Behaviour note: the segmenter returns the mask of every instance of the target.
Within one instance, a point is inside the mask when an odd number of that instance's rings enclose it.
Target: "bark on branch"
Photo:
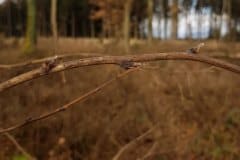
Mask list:
[[[88,58],[84,58],[76,60],[65,62],[58,64],[51,68],[51,70],[44,72],[42,68],[41,67],[37,69],[24,73],[18,76],[12,78],[4,82],[0,83],[0,92],[1,92],[12,87],[17,85],[42,76],[49,74],[66,70],[80,67],[98,65],[111,64],[115,64],[120,65],[124,62],[147,62],[165,60],[178,60],[195,61],[204,63],[224,69],[232,72],[238,74],[240,74],[240,66],[236,65],[230,63],[204,56],[188,54],[184,52],[180,52],[176,53],[163,53],[147,54],[137,55],[115,56],[103,56]]]

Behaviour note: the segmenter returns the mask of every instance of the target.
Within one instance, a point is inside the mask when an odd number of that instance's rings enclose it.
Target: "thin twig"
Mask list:
[[[148,130],[142,134],[131,141],[122,147],[112,159],[113,160],[119,160],[119,159],[126,150],[133,146],[138,144],[139,142],[140,141],[155,130],[158,126],[158,124],[156,124],[156,125],[152,127]]]
[[[60,73],[62,81],[62,84],[65,85],[67,81],[65,71],[64,71]],[[62,59],[61,62],[62,64]]]
[[[4,133],[9,132],[18,128],[20,128],[34,122],[45,119],[56,114],[60,112],[65,111],[73,106],[74,104],[85,101],[86,100],[94,95],[100,91],[104,88],[120,78],[121,78],[134,71],[138,70],[139,69],[138,67],[136,68],[131,69],[124,71],[125,72],[119,74],[115,77],[107,81],[95,88],[86,93],[81,96],[58,108],[50,112],[48,112],[39,116],[34,118],[32,117],[28,118],[24,121],[23,122],[8,128],[0,130],[0,134]]]
[[[156,53],[154,54],[133,55],[123,56],[103,56],[88,58],[84,58],[76,60],[61,63],[57,65],[52,68],[47,72],[43,72],[43,70],[41,67],[37,69],[24,73],[18,76],[12,78],[4,82],[0,83],[0,92],[22,83],[48,74],[58,72],[65,70],[81,67],[87,66],[98,65],[115,64],[120,65],[124,62],[146,62],[164,60],[180,60],[195,61],[204,63],[224,69],[240,75],[240,66],[236,65],[230,63],[204,56],[194,55],[189,54],[185,53]]]
[[[158,146],[158,142],[155,142],[145,155],[141,158],[137,159],[140,160],[144,160],[148,158],[153,155],[155,151]]]
[[[54,56],[52,56],[39,59],[27,61],[14,64],[0,64],[0,69],[11,69],[21,67],[25,67],[30,65],[41,64],[50,60],[56,56],[56,55]],[[99,54],[83,53],[79,53],[81,54],[67,54],[57,55],[58,58],[62,59],[66,58],[77,57],[85,58],[89,57],[93,57],[102,56]]]
[[[180,82],[178,81],[177,80],[177,84],[180,94],[181,98],[182,106],[185,106],[185,97],[183,92],[183,88]]]
[[[36,158],[35,158],[28,153],[17,141],[13,136],[8,133],[4,133],[4,134],[14,145],[24,156],[30,160],[36,160]]]

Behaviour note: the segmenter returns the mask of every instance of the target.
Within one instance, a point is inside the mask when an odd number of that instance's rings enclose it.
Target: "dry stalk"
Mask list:
[[[131,141],[125,145],[121,148],[120,149],[115,155],[112,159],[113,160],[119,160],[119,159],[123,154],[125,151],[132,147],[136,145],[144,138],[155,130],[158,126],[158,124],[156,124],[156,125],[152,127],[148,130],[142,134]]]
[[[17,141],[13,136],[8,133],[4,133],[4,134],[12,143],[22,154],[30,160],[36,160],[36,158],[35,158],[28,153]]]
[[[140,160],[144,160],[148,158],[154,154],[156,149],[157,149],[158,145],[158,142],[155,142],[145,155],[141,158],[137,159]]]

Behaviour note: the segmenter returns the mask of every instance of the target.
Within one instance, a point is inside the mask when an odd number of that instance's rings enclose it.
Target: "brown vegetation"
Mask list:
[[[119,159],[191,159],[240,159],[240,138],[239,134],[240,130],[240,103],[239,99],[240,95],[239,76],[204,64],[189,62],[164,61],[151,63],[151,66],[122,79],[108,87],[101,93],[67,111],[49,119],[25,127],[12,133],[23,147],[38,159],[113,159],[121,149],[132,142],[136,143],[123,152]],[[0,94],[0,126],[4,128],[23,120],[27,117],[39,115],[64,104],[114,76],[123,70],[113,66],[106,66],[75,69],[66,72],[67,84],[62,84],[59,74],[50,75],[15,87]],[[60,51],[69,53],[94,52],[100,50],[101,54],[108,53],[116,55],[121,54],[120,45],[114,47],[108,45],[107,41],[104,48],[100,43],[93,43],[89,40],[82,40],[60,39]],[[183,51],[197,43],[181,41],[171,42],[157,42],[150,46],[142,45],[142,41],[135,41],[131,48],[135,54],[142,53],[173,51]],[[239,44],[234,43],[226,44],[209,41],[204,49],[203,53],[208,54],[222,53],[231,55],[239,53]],[[18,47],[2,48],[0,55],[1,64],[7,64],[21,61],[31,58],[22,57],[14,58],[18,53]],[[0,159],[10,159],[14,154],[18,154],[13,145],[8,142],[5,137],[0,136],[1,149],[0,154]],[[11,71],[1,70],[1,81],[5,80],[31,69],[32,67],[12,69]],[[41,39],[38,48],[39,52],[38,57],[47,56],[52,47],[48,44],[51,39]],[[136,142],[136,138],[148,132],[149,129],[151,132]],[[240,60],[234,60],[238,65]]]

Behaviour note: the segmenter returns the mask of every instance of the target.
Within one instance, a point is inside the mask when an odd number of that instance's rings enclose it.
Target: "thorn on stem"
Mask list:
[[[198,44],[196,47],[191,48],[187,50],[187,53],[192,54],[198,54],[199,53],[201,48],[206,45],[203,43]]]
[[[46,73],[44,74],[48,73],[57,65],[59,58],[58,56],[54,56],[54,57],[42,64],[41,68],[42,68],[43,73]]]
[[[129,61],[121,61],[123,62],[119,62],[121,63],[119,64],[121,68],[122,68],[126,70],[134,68],[141,66],[142,66],[142,63]]]

